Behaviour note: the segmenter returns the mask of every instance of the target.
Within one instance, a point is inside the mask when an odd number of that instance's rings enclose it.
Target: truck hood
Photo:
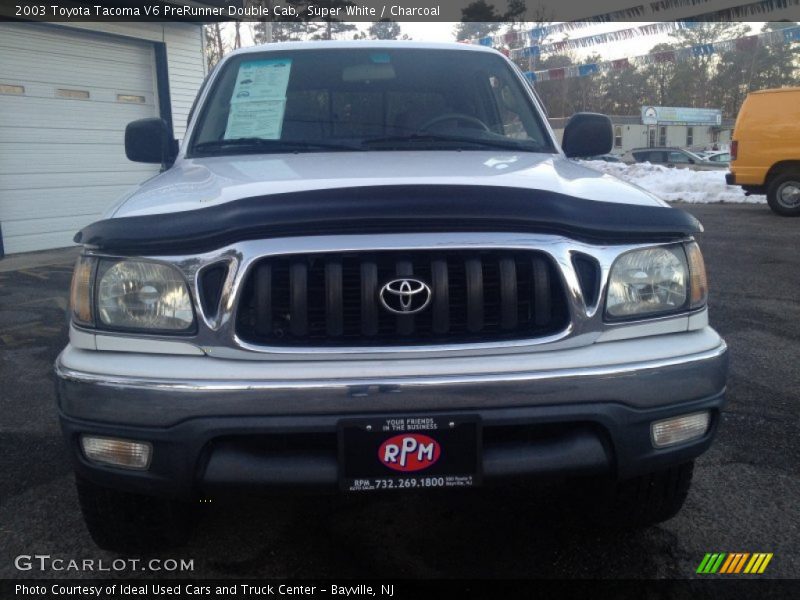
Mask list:
[[[589,200],[644,206],[668,206],[664,202],[642,189],[554,154],[470,151],[371,151],[231,156],[180,160],[169,170],[147,181],[117,202],[106,214],[105,218],[140,216],[188,211],[221,205],[237,200],[300,191],[377,186],[435,185],[492,186],[541,190]]]

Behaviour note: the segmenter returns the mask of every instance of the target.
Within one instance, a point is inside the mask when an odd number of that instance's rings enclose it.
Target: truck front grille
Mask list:
[[[251,344],[277,346],[394,346],[485,342],[546,336],[562,331],[567,325],[569,317],[562,281],[551,259],[544,253],[533,251],[388,251],[292,255],[264,258],[255,263],[245,281],[237,314],[236,329],[239,338]],[[394,280],[393,289],[401,293],[381,292],[385,285]],[[412,298],[406,292],[421,288],[421,292]],[[430,302],[422,306],[428,294]]]

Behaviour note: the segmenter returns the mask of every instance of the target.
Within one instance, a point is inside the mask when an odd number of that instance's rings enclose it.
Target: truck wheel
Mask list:
[[[790,173],[776,176],[770,181],[767,191],[767,197],[770,208],[776,213],[783,216],[800,216],[800,174],[794,174]]]
[[[673,517],[680,511],[688,494],[693,474],[694,461],[664,470],[650,473],[631,479],[618,482],[610,486],[606,514],[612,526],[621,527],[642,527],[665,521]]]
[[[115,490],[99,486],[81,478],[76,478],[76,482],[79,502],[87,528],[94,542],[102,549],[124,554],[151,552],[181,545],[187,541],[196,522],[194,506],[185,503]]]

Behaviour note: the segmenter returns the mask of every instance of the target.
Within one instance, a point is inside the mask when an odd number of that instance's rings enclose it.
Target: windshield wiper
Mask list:
[[[532,140],[524,140],[516,141],[504,139],[485,139],[430,133],[414,133],[415,134],[379,137],[367,139],[363,141],[364,146],[369,146],[385,144],[395,147],[399,144],[408,143],[434,144],[442,142],[449,144],[465,144],[475,147],[505,149],[528,151],[541,151],[541,146]]]
[[[407,135],[384,136],[363,140],[361,144],[349,144],[340,142],[300,141],[247,137],[208,141],[195,144],[192,152],[205,153],[232,148],[242,151],[265,152],[295,152],[325,150],[348,151],[362,151],[372,147],[384,145],[393,148],[406,144],[447,144],[447,148],[458,147],[488,148],[523,151],[541,151],[540,145],[532,140],[482,139],[431,133],[415,133]]]
[[[193,152],[205,152],[217,150],[223,150],[230,147],[242,150],[251,149],[259,152],[264,151],[274,152],[287,151],[293,152],[317,150],[332,150],[347,151],[362,150],[361,146],[342,143],[307,141],[299,141],[250,137],[245,137],[202,142],[194,145]]]

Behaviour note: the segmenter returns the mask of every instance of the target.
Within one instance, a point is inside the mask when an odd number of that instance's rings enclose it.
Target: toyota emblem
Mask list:
[[[379,296],[382,305],[389,312],[397,314],[410,315],[418,313],[425,309],[430,303],[432,294],[429,286],[421,280],[410,278],[402,278],[389,281],[381,288]]]

